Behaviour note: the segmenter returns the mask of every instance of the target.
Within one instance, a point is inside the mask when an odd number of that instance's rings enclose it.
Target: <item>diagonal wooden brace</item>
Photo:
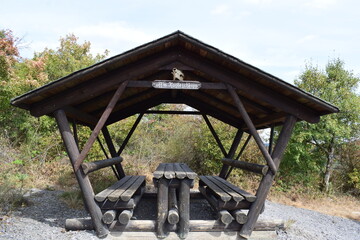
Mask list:
[[[227,83],[227,88],[235,103],[235,104],[243,118],[243,119],[249,130],[251,134],[254,138],[258,146],[271,170],[275,175],[277,171],[277,168],[272,158],[267,150],[258,133],[244,106],[238,95],[233,87],[228,84]]]
[[[127,85],[128,81],[124,81],[118,88],[108,104],[101,117],[97,123],[89,138],[79,156],[76,160],[74,167],[75,171],[77,171],[82,163],[86,157],[101,130],[105,124],[112,111],[120,97],[123,93]]]

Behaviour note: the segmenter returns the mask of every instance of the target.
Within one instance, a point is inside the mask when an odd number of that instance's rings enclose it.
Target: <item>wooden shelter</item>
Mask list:
[[[164,37],[113,57],[89,67],[78,71],[11,100],[12,105],[28,110],[35,117],[46,115],[55,117],[80,187],[83,193],[84,201],[92,219],[92,223],[99,236],[107,235],[109,227],[106,223],[104,210],[97,200],[105,199],[107,195],[95,197],[87,173],[110,165],[115,167],[114,171],[120,180],[118,185],[127,184],[135,190],[128,195],[129,191],[118,199],[127,199],[122,205],[130,205],[130,200],[137,201],[142,195],[141,189],[144,184],[144,178],[138,177],[126,176],[121,164],[121,153],[143,115],[149,113],[164,114],[197,114],[203,116],[225,157],[219,177],[201,176],[200,181],[204,196],[218,208],[227,223],[226,212],[243,208],[249,209],[245,222],[239,225],[239,234],[244,237],[249,237],[261,211],[295,123],[302,120],[312,123],[317,123],[322,115],[339,112],[336,107],[257,68],[179,31]],[[262,179],[255,196],[247,198],[225,181],[234,166],[261,174]],[[237,160],[234,156],[244,132],[254,138],[266,161],[265,165],[256,165]],[[120,148],[116,150],[106,126],[136,114],[139,116]],[[207,116],[211,116],[238,129],[232,145],[228,152],[224,149]],[[84,162],[88,152],[100,133],[104,135],[111,158],[102,161]],[[270,141],[270,146],[266,148],[256,130],[283,125],[275,146]],[[76,123],[92,128],[92,133],[83,149],[78,149],[77,142]],[[197,111],[155,111],[150,109],[162,103],[186,104]],[[248,200],[236,208],[225,207],[227,199],[220,190],[230,194],[229,190],[236,191],[237,201],[241,198]],[[174,79],[172,73],[175,69],[182,70],[186,79]],[[127,218],[131,210],[125,213],[123,223],[131,225]],[[111,220],[114,213],[106,212]],[[185,231],[193,228],[190,222],[190,227],[185,227]],[[69,123],[74,123],[72,132]]]

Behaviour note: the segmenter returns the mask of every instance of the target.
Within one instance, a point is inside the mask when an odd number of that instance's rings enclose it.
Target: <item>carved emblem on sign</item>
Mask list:
[[[152,87],[162,89],[182,89],[193,90],[197,90],[201,88],[201,83],[197,81],[181,81],[163,80],[156,80],[152,82]]]

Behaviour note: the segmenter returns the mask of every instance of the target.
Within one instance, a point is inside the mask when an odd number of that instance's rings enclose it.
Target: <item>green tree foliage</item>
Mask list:
[[[311,124],[304,122],[300,122],[296,125],[293,136],[284,159],[282,166],[287,171],[282,171],[283,176],[290,175],[293,179],[310,184],[315,184],[322,180],[323,186],[325,191],[329,191],[330,187],[331,177],[335,167],[342,164],[341,153],[344,144],[347,144],[359,138],[360,129],[360,97],[356,92],[360,79],[354,76],[352,72],[345,69],[343,61],[339,59],[333,59],[327,65],[325,71],[311,65],[306,66],[306,68],[295,83],[300,88],[318,97],[335,105],[340,109],[340,113],[323,116],[318,124]]]
[[[57,131],[56,122],[46,116],[38,119],[30,116],[26,111],[10,106],[10,99],[33,89],[34,89],[73,72],[89,66],[103,59],[107,56],[107,51],[103,54],[98,54],[94,56],[90,53],[90,42],[78,43],[78,38],[72,34],[68,35],[64,38],[60,38],[60,46],[56,50],[46,49],[39,53],[35,53],[33,59],[22,59],[19,54],[16,44],[18,40],[12,35],[12,31],[0,31],[0,59],[5,59],[6,65],[1,65],[1,105],[0,120],[1,132],[11,139],[12,142],[25,143],[26,149],[21,151],[32,158],[37,158],[46,159],[47,156],[56,156],[55,152],[59,152],[59,136],[52,134]]]

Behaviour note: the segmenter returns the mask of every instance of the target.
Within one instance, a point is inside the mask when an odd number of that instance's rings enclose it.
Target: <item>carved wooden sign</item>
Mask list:
[[[197,81],[182,81],[164,80],[156,80],[152,82],[152,87],[162,89],[182,89],[193,90],[197,90],[201,88],[201,83]]]

